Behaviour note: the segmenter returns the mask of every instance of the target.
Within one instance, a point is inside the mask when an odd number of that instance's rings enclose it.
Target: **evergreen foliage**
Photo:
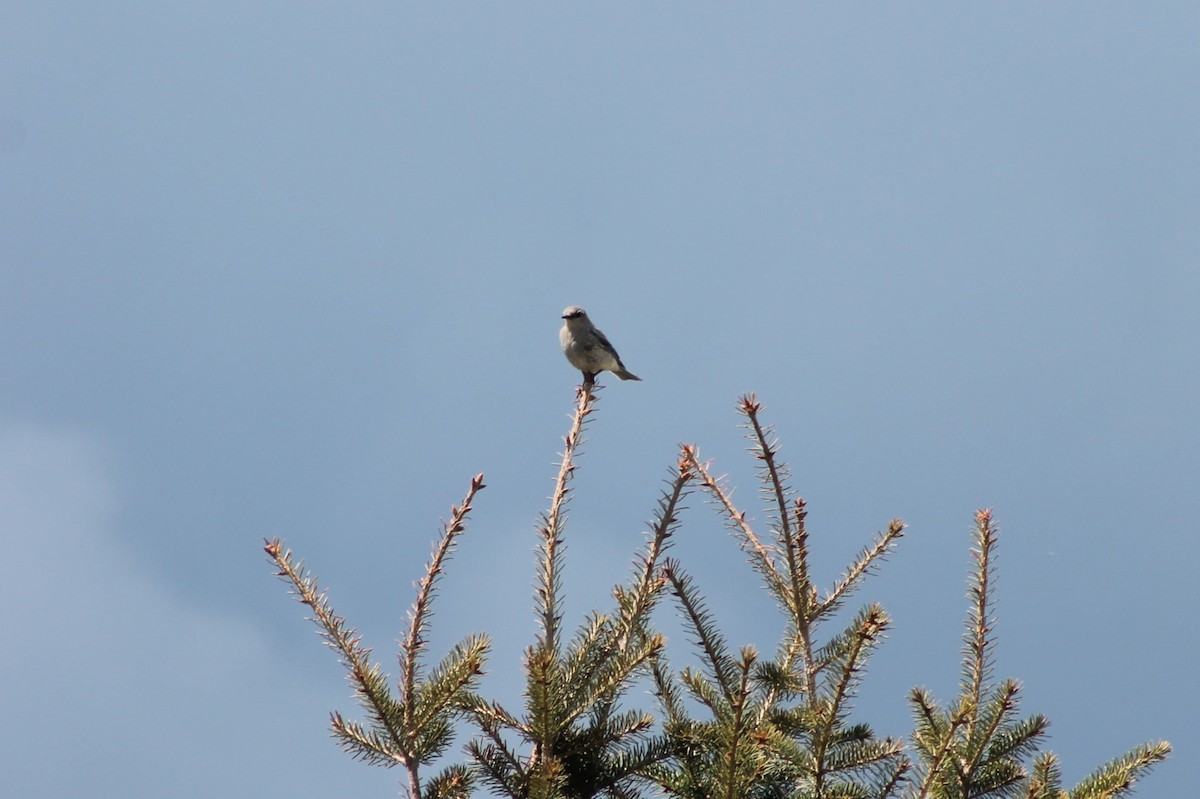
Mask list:
[[[367,720],[367,725],[346,719],[336,711],[330,717],[334,737],[347,753],[370,764],[388,766],[402,765],[408,771],[410,795],[416,799],[452,799],[469,796],[477,776],[476,770],[460,764],[451,765],[423,783],[419,768],[440,758],[453,740],[452,719],[478,680],[491,642],[486,636],[470,636],[452,649],[426,678],[422,656],[428,646],[424,635],[437,582],[463,530],[476,493],[484,487],[482,474],[474,478],[461,505],[453,508],[419,586],[417,599],[412,607],[408,634],[401,643],[399,695],[393,692],[379,665],[370,659],[371,651],[363,646],[357,632],[332,610],[317,581],[278,539],[266,543],[265,549],[298,600],[312,609],[313,617],[326,644],[338,652]]]
[[[973,553],[974,563],[967,594],[969,600],[959,697],[951,708],[943,709],[927,691],[915,688],[910,695],[916,727],[911,740],[919,761],[916,797],[942,799],[1008,799],[1019,796],[1034,799],[1106,799],[1127,795],[1138,777],[1169,754],[1167,742],[1143,745],[1104,765],[1069,792],[1063,789],[1057,756],[1039,751],[1050,722],[1040,715],[1017,719],[1019,684],[1014,680],[993,681],[995,619],[991,612],[997,530],[990,509],[976,512]]]
[[[805,501],[792,490],[774,433],[760,421],[761,405],[751,393],[738,404],[758,467],[767,528],[757,530],[694,446],[684,446],[665,483],[628,581],[613,589],[614,606],[588,616],[569,639],[564,639],[560,606],[566,511],[584,431],[596,407],[598,387],[580,387],[549,507],[538,524],[534,609],[539,631],[525,653],[524,708],[515,712],[477,693],[490,643],[485,635],[468,636],[428,670],[426,632],[440,576],[464,529],[484,476],[474,478],[462,503],[452,509],[418,588],[401,648],[395,690],[354,629],[333,611],[315,579],[278,539],[266,542],[266,551],[299,601],[308,606],[326,644],[337,650],[366,719],[360,722],[332,713],[332,733],[343,750],[366,763],[406,769],[412,799],[446,799],[472,796],[481,790],[515,799],[573,799],[666,796],[684,799],[1107,799],[1129,795],[1135,781],[1170,752],[1166,741],[1142,745],[1102,766],[1071,790],[1063,789],[1059,759],[1041,748],[1049,722],[1042,716],[1017,717],[1018,682],[994,680],[995,646],[992,598],[997,530],[989,510],[977,511],[959,697],[944,709],[925,688],[912,689],[914,729],[909,741],[877,736],[867,724],[852,719],[853,702],[870,657],[891,624],[882,606],[869,603],[831,634],[822,630],[899,543],[905,526],[895,519],[865,547],[831,588],[820,590],[809,573]],[[667,556],[688,494],[700,490],[722,518],[787,622],[771,656],[763,657],[751,646],[733,649],[707,609],[704,594],[680,561]],[[667,660],[665,636],[650,618],[665,594],[672,598],[698,662],[676,671]],[[464,747],[470,760],[443,766],[430,778],[421,773],[447,759],[457,721],[467,720],[477,733]],[[631,689],[641,681],[651,684],[658,712],[625,707]]]

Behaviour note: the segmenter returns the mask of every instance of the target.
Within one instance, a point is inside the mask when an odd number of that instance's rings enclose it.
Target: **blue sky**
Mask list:
[[[263,536],[284,536],[387,665],[438,523],[480,470],[488,482],[436,609],[435,650],[477,630],[497,638],[486,690],[515,705],[521,650],[532,639],[532,549],[578,376],[557,351],[561,308],[583,304],[644,381],[607,386],[581,464],[568,532],[568,608],[577,620],[623,578],[679,442],[696,442],[757,516],[755,486],[733,409],[740,392],[758,392],[809,505],[814,559],[826,586],[876,530],[898,515],[911,526],[899,552],[859,599],[882,601],[896,622],[867,679],[858,714],[883,734],[907,734],[906,690],[922,684],[949,698],[956,684],[972,511],[992,506],[1001,525],[998,674],[1023,680],[1025,711],[1046,713],[1069,780],[1146,739],[1170,739],[1177,754],[1145,783],[1140,795],[1185,795],[1200,705],[1189,667],[1200,655],[1191,599],[1198,545],[1191,511],[1200,483],[1200,58],[1195,4],[723,4],[63,3],[10,7],[0,30],[0,593],[7,645],[0,651],[0,794],[8,796],[396,796],[400,775],[352,763],[326,737],[327,712],[353,709],[348,687],[259,552]],[[716,516],[695,500],[677,546],[736,642],[769,647],[778,622]]]

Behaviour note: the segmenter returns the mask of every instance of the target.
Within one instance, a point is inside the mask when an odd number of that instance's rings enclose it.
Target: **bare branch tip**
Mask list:
[[[761,410],[762,404],[758,401],[755,392],[750,392],[739,397],[739,410],[751,416]]]

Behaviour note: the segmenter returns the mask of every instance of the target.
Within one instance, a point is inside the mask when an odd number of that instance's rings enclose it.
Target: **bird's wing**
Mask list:
[[[592,332],[604,348],[611,352],[615,356],[617,355],[616,350],[600,329],[593,327]]]

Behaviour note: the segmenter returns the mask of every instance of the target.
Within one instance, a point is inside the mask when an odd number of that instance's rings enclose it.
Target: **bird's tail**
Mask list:
[[[622,380],[631,380],[640,381],[641,378],[630,372],[622,368],[612,370],[614,374]]]

